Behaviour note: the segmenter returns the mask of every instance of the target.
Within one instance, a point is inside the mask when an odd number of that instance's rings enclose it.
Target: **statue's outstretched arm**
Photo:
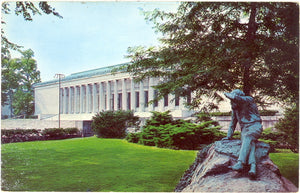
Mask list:
[[[233,134],[235,130],[237,123],[238,122],[236,114],[234,110],[232,110],[231,122],[229,128],[228,127],[227,137],[223,138],[223,140],[225,140],[228,139],[226,140],[232,139]]]

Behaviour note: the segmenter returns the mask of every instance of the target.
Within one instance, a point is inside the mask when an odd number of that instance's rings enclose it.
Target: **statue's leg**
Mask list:
[[[256,148],[255,150],[255,141],[253,140],[251,144],[251,148],[249,156],[249,158],[248,162],[250,165],[249,175],[252,177],[255,177],[256,175],[256,165],[255,152]]]
[[[247,162],[247,159],[249,155],[251,149],[252,137],[246,136],[243,137],[243,138],[241,147],[239,155],[238,161],[240,161],[244,164],[248,163]]]
[[[252,140],[251,145],[249,156],[248,163],[251,164],[256,164],[255,153],[256,149],[255,146],[255,142],[256,141]]]
[[[236,171],[240,171],[244,168],[243,167],[247,162],[247,160],[251,147],[252,138],[242,134],[242,143],[238,159],[238,162],[231,168]]]

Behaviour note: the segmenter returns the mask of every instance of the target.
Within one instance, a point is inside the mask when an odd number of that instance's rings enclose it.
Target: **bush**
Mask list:
[[[44,138],[40,132],[41,132],[41,130],[31,129],[2,129],[1,132],[1,142],[2,144],[7,143],[19,142],[30,141],[43,140]]]
[[[277,141],[270,140],[264,139],[259,139],[259,141],[261,141],[265,143],[269,144],[270,147],[269,152],[272,153],[276,152],[276,148],[279,146],[279,142]]]
[[[191,150],[198,149],[203,144],[209,144],[226,136],[226,134],[220,131],[219,132],[220,126],[215,126],[215,121],[207,121],[200,124],[195,124],[188,121],[182,120],[175,120],[170,116],[168,111],[163,113],[156,112],[152,112],[152,116],[146,123],[141,132],[132,136],[128,137],[129,142],[137,141],[141,144],[151,146],[155,146],[164,148],[181,149],[187,149]]]
[[[156,126],[165,125],[171,123],[173,123],[173,119],[171,115],[170,116],[170,111],[162,112],[151,111],[152,115],[150,118],[151,119],[146,120],[145,127],[150,126]]]
[[[96,114],[92,119],[92,128],[97,136],[97,137],[110,138],[124,138],[126,135],[126,129],[129,127],[136,127],[139,125],[140,121],[139,122],[139,117],[135,116],[133,112],[131,111],[117,110],[119,111],[103,111]]]
[[[129,133],[126,137],[125,139],[129,142],[134,143],[138,143],[140,138],[140,134],[142,133]]]
[[[196,116],[196,122],[200,122],[211,121],[212,120],[210,114],[206,113],[198,113],[194,115]]]
[[[60,128],[49,128],[44,130],[30,129],[2,129],[1,132],[1,142],[2,144],[7,143],[19,142],[32,141],[49,140],[56,139],[64,139],[69,138],[80,137],[80,131],[76,128],[68,128],[64,129]]]
[[[65,133],[63,128],[47,128],[42,131],[43,136],[47,139],[63,139],[65,137]]]
[[[68,135],[80,135],[80,133],[79,129],[75,128],[68,128],[64,129],[65,134]]]
[[[220,124],[216,121],[213,121],[211,117],[212,116],[211,113],[198,113],[194,115],[196,116],[196,118],[195,122],[198,123],[210,121],[212,121],[211,124],[215,125],[213,126],[217,126]]]
[[[284,141],[288,144],[290,149],[294,152],[299,152],[299,108],[298,103],[291,108],[287,108],[284,114],[284,118],[280,119],[276,125],[275,123],[275,128],[284,133],[285,135]]]

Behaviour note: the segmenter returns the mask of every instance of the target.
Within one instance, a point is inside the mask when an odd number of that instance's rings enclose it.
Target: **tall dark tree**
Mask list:
[[[289,103],[294,103],[298,101],[299,76],[298,72],[299,68],[298,38],[299,34],[299,8],[297,3],[275,2],[182,2],[176,13],[168,13],[157,10],[145,13],[146,20],[154,23],[155,29],[163,35],[161,39],[162,47],[131,47],[127,49],[132,63],[126,66],[127,71],[131,73],[139,80],[149,77],[163,77],[163,81],[157,86],[160,96],[170,93],[186,96],[193,91],[196,95],[192,105],[196,107],[203,103],[203,98],[211,98],[218,102],[224,98],[218,93],[238,88],[242,89],[247,95],[251,95],[263,102],[262,96],[279,101]],[[211,103],[210,107],[217,107]]]

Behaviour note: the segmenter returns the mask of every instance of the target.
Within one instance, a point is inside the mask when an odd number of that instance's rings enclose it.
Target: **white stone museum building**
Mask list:
[[[61,120],[91,120],[94,115],[99,111],[114,110],[132,110],[137,116],[146,118],[152,116],[151,111],[158,111],[162,112],[170,110],[173,117],[178,118],[185,118],[191,116],[192,112],[185,107],[184,103],[191,99],[190,97],[184,98],[180,97],[180,98],[170,94],[166,96],[158,102],[150,104],[148,102],[154,99],[156,91],[152,86],[157,84],[160,79],[154,78],[149,78],[141,82],[135,82],[133,77],[128,72],[117,72],[111,73],[111,70],[120,66],[121,65],[117,65],[75,73],[60,79],[38,83],[34,85],[35,101],[35,114],[39,116],[39,119],[50,119],[57,120],[59,114]]]

